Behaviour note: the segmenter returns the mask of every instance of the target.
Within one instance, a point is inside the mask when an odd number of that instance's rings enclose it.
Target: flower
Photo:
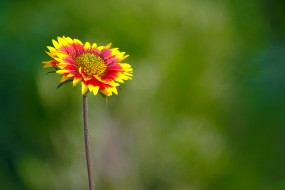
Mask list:
[[[53,60],[43,62],[44,68],[53,67],[56,73],[62,75],[59,86],[68,82],[72,81],[74,86],[80,82],[82,85],[82,93],[83,95],[90,91],[95,95],[99,92],[106,96],[111,96],[113,93],[118,95],[117,87],[126,80],[131,80],[133,71],[132,67],[126,63],[119,63],[129,56],[124,54],[126,52],[120,52],[117,47],[110,49],[111,43],[106,46],[99,46],[95,43],[91,44],[87,41],[84,45],[80,40],[62,36],[64,37],[58,37],[57,40],[52,40],[54,47],[48,46],[47,47],[49,51],[46,52]]]

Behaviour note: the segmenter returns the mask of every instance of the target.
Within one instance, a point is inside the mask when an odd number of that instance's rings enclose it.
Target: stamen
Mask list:
[[[81,54],[74,59],[76,67],[79,69],[81,67],[88,76],[91,76],[96,75],[100,77],[104,74],[107,66],[106,66],[104,61],[100,56],[90,53],[85,53]]]

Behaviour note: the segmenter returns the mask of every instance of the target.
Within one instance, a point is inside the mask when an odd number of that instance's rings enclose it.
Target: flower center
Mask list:
[[[101,76],[103,75],[105,71],[107,66],[105,64],[103,59],[99,56],[94,54],[88,53],[85,53],[81,54],[74,59],[76,67],[79,69],[81,67],[88,76],[92,76],[94,75]]]

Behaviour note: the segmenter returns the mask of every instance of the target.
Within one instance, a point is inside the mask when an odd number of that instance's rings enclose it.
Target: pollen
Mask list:
[[[104,60],[99,56],[91,53],[85,53],[81,54],[74,59],[76,67],[79,69],[81,67],[88,76],[93,76],[95,75],[100,77],[103,76],[107,67],[105,64]]]

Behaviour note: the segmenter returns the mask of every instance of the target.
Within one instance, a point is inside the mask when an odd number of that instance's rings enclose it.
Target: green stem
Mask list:
[[[87,166],[88,176],[89,186],[89,190],[95,190],[94,181],[92,170],[92,161],[90,147],[89,137],[88,126],[88,103],[87,94],[84,94],[83,97],[83,116],[84,132],[85,148],[86,158]]]

